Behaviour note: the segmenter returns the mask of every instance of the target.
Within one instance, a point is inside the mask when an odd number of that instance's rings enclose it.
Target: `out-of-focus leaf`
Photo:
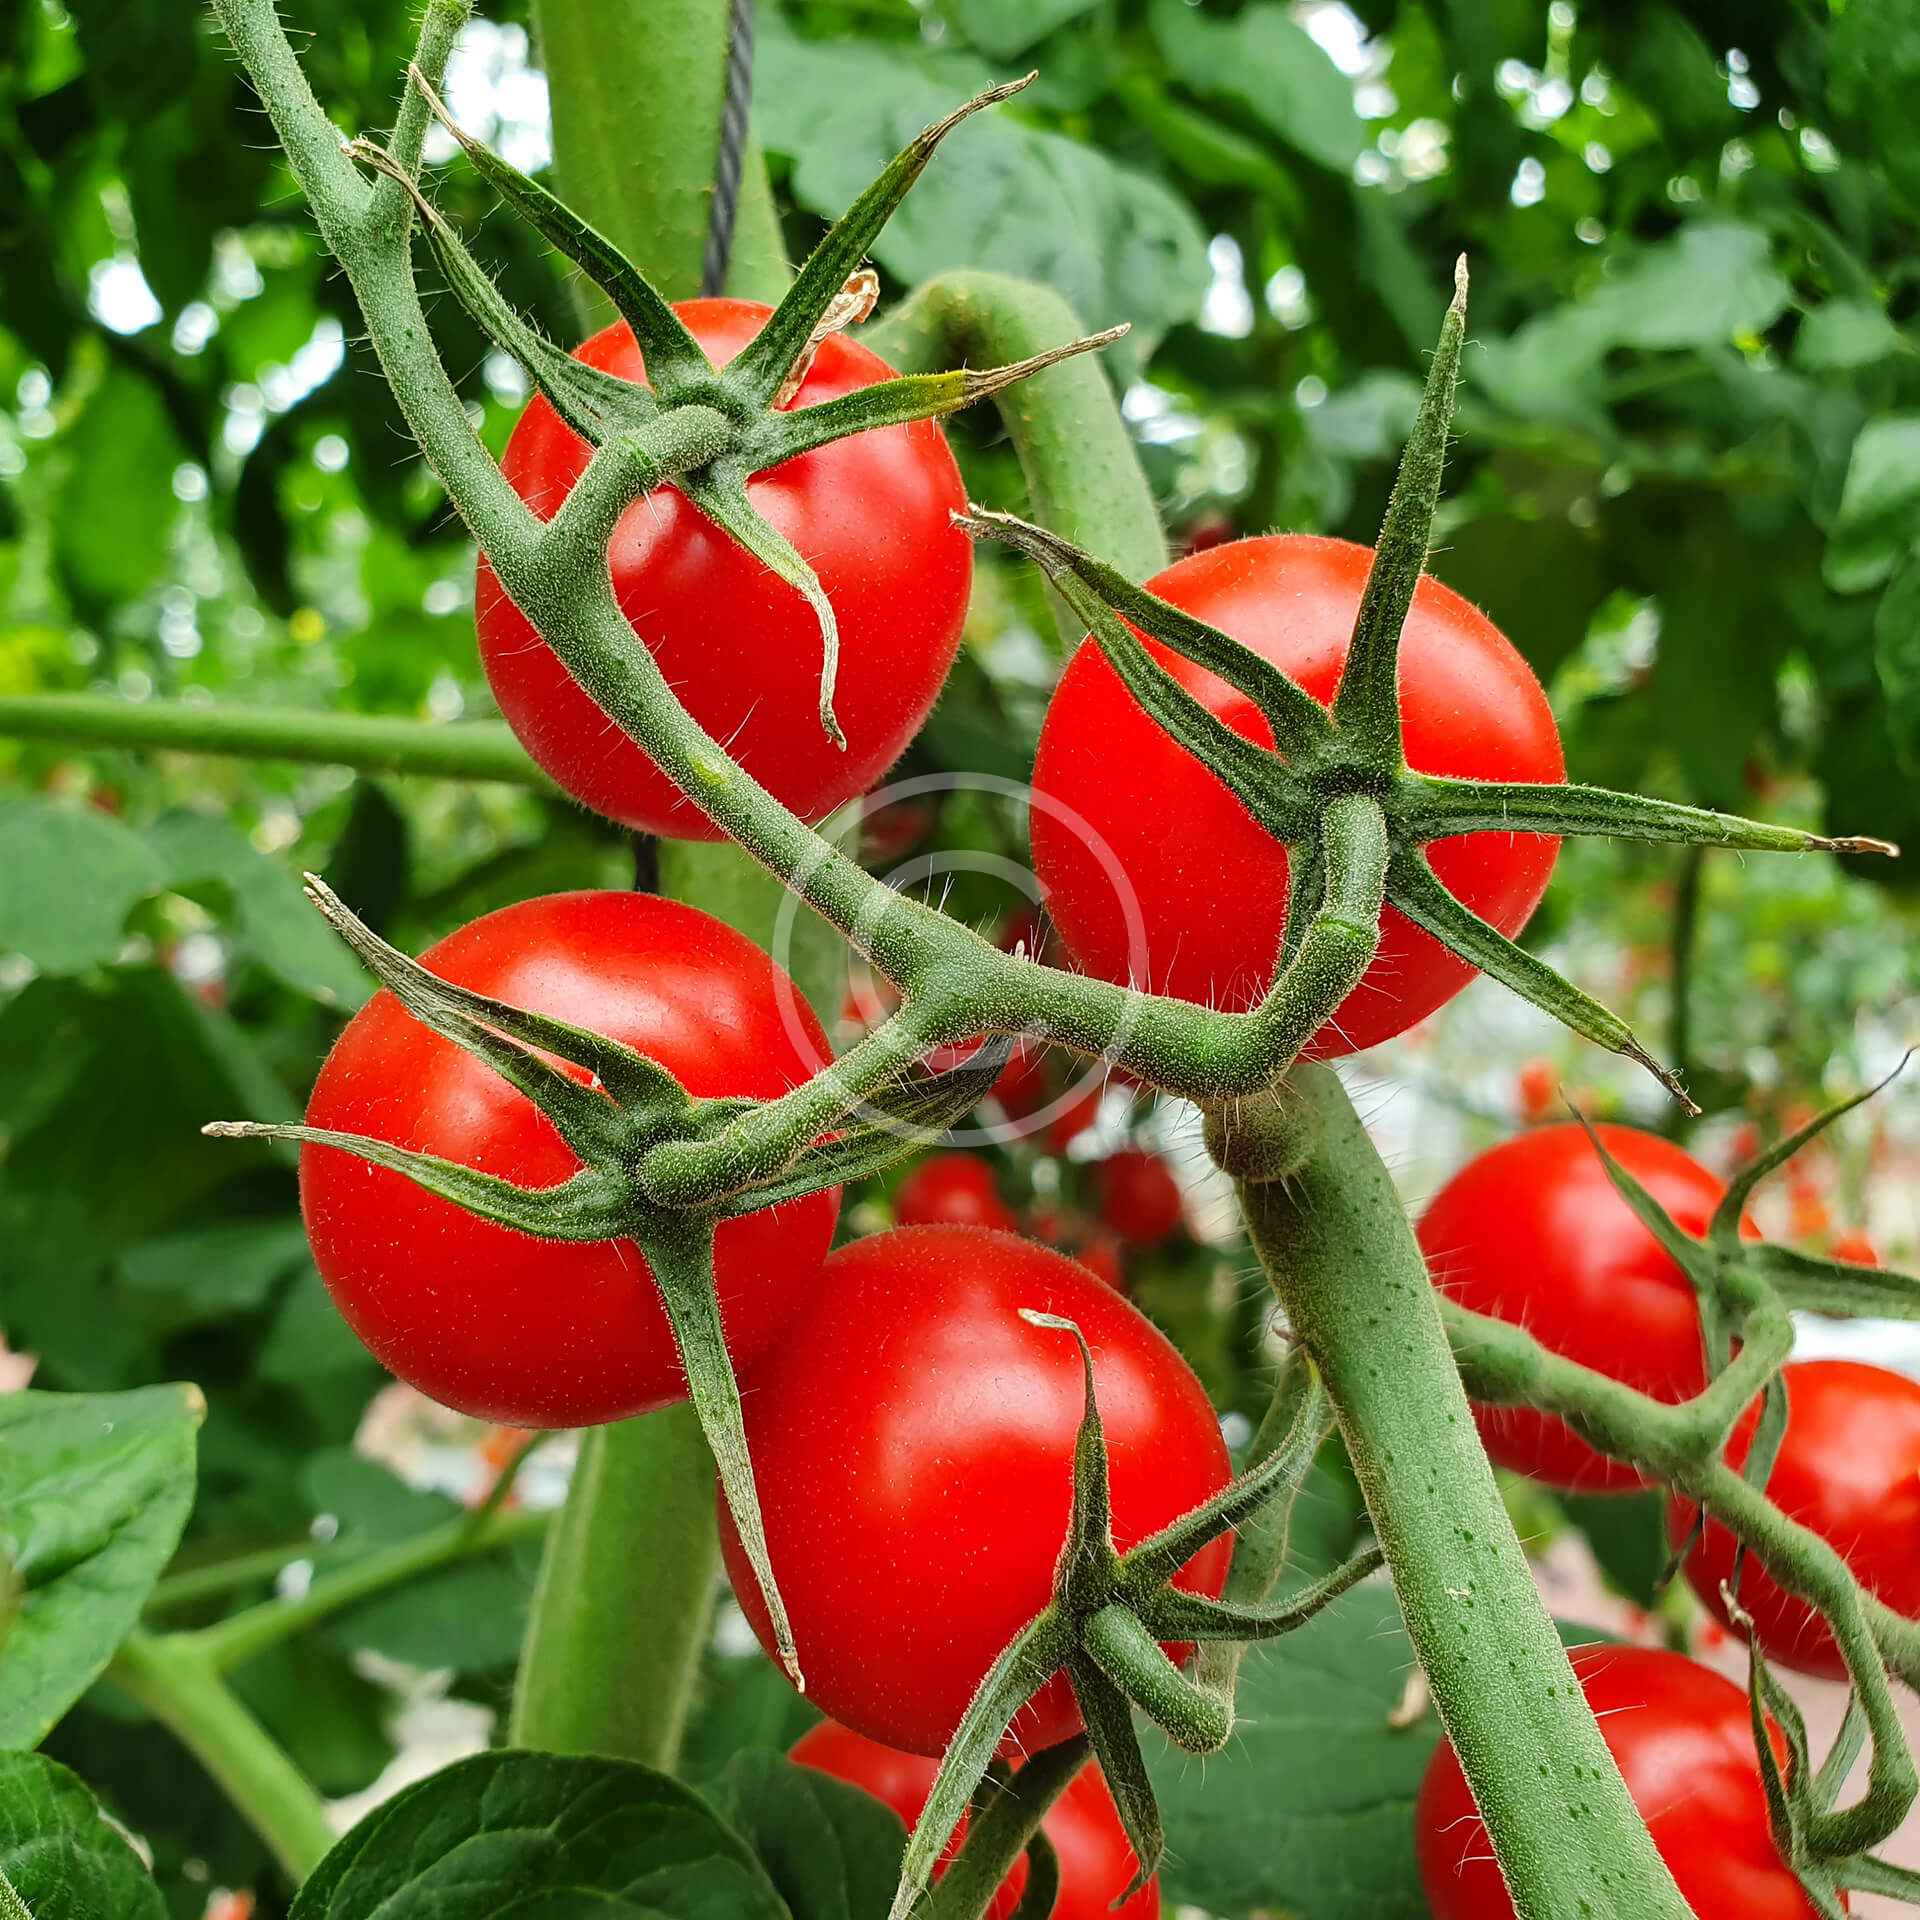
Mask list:
[[[165,1905],[144,1864],[119,1828],[110,1823],[85,1783],[65,1767],[37,1753],[0,1753],[0,1870],[34,1920],[164,1920]]]
[[[263,965],[290,986],[329,1005],[351,1010],[370,997],[372,985],[349,951],[304,897],[298,877],[285,864],[259,853],[229,823],[207,814],[180,812],[157,821],[149,836],[167,871],[169,886],[185,893],[212,882],[229,902],[241,944]]]
[[[105,110],[135,122],[165,106],[188,85],[196,60],[197,15],[167,0],[74,0],[71,10],[89,81]]]
[[[66,1395],[29,1390],[0,1397],[0,1531],[23,1586],[20,1614],[0,1654],[0,1748],[34,1747],[103,1669],[137,1619],[148,1594],[177,1545],[194,1497],[195,1437],[205,1406],[196,1388],[175,1384],[110,1395]]]
[[[1057,28],[1091,10],[1096,0],[946,0],[946,9],[969,43],[990,58],[1010,60],[1018,57]]]
[[[1910,772],[1920,778],[1920,558],[1910,558],[1886,589],[1875,611],[1875,664],[1887,701],[1889,730]]]
[[[1544,680],[1583,643],[1592,616],[1608,591],[1602,544],[1560,515],[1524,520],[1509,514],[1492,514],[1451,529],[1432,555],[1431,572],[1484,610]]]
[[[230,1018],[204,1007],[162,971],[112,973],[96,987],[74,980],[37,979],[0,1008],[0,1128],[10,1136],[0,1168],[0,1245],[6,1248],[5,1328],[11,1340],[40,1354],[51,1377],[66,1385],[103,1387],[127,1384],[153,1363],[141,1327],[115,1306],[105,1264],[119,1250],[158,1232],[219,1183],[286,1159],[277,1149],[202,1139],[199,1127],[218,1118],[295,1119],[295,1104]]]
[[[393,1712],[392,1695],[361,1674],[347,1656],[316,1636],[306,1635],[281,1643],[243,1664],[231,1675],[234,1689],[321,1793],[331,1797],[364,1791],[392,1759],[395,1747],[386,1729]]]
[[[951,268],[982,265],[1052,285],[1090,330],[1130,320],[1135,331],[1104,356],[1121,379],[1136,371],[1168,327],[1197,313],[1208,282],[1204,235],[1187,206],[1156,180],[1076,141],[1025,126],[1004,111],[961,128],[932,164],[874,247],[879,261],[908,284]],[[763,24],[756,66],[756,128],[769,149],[792,157],[794,191],[804,206],[837,217],[904,144],[991,77],[978,63],[946,62],[933,73],[913,55],[879,41],[800,41],[774,16]]]
[[[700,1797],[667,1776],[629,1762],[502,1750],[459,1762],[400,1793],[353,1829],[322,1862],[294,1902],[293,1920],[490,1920],[508,1910],[583,1913],[619,1920],[790,1920],[787,1907],[748,1847]]]
[[[1354,108],[1350,82],[1279,0],[1254,0],[1229,19],[1218,18],[1176,0],[1155,0],[1150,16],[1155,37],[1177,79],[1202,96],[1231,99],[1298,152],[1328,168],[1348,170],[1367,144],[1364,129]]]
[[[1828,52],[1831,97],[1839,112],[1864,124],[1873,156],[1910,200],[1920,200],[1920,19],[1903,0],[1854,0],[1834,17]]]
[[[748,1750],[783,1754],[821,1717],[771,1663],[761,1658],[710,1654],[703,1668],[691,1710],[682,1751],[684,1771],[697,1781],[720,1772],[734,1754]]]
[[[347,820],[328,858],[325,878],[339,896],[350,905],[357,918],[377,932],[383,932],[407,900],[411,882],[411,835],[406,817],[377,781],[363,778],[354,782]]]
[[[122,946],[125,921],[134,904],[164,883],[164,864],[143,838],[112,817],[95,810],[17,795],[0,797],[0,940],[0,950],[21,953],[45,974],[76,973],[112,960]]]
[[[1794,343],[1793,355],[1796,366],[1814,372],[1851,369],[1880,362],[1904,347],[1905,337],[1877,304],[1857,299],[1835,299],[1814,308],[1804,317]]]
[[[94,621],[141,596],[166,573],[178,507],[171,485],[174,466],[187,457],[166,407],[152,383],[117,365],[105,375],[63,440],[68,471],[56,503],[54,553],[62,579],[84,617]]]
[[[1884,581],[1920,535],[1920,412],[1896,412],[1867,421],[1853,445],[1825,569],[1828,584],[1841,592],[1862,590]]]
[[[1642,1495],[1560,1495],[1559,1502],[1568,1519],[1583,1533],[1606,1577],[1619,1593],[1643,1608],[1651,1609],[1659,1599],[1660,1581],[1670,1557],[1664,1522],[1664,1496],[1651,1493]]]
[[[171,1329],[256,1310],[266,1303],[277,1283],[308,1261],[305,1231],[297,1218],[235,1219],[143,1241],[122,1254],[120,1268],[124,1283],[162,1312]]]

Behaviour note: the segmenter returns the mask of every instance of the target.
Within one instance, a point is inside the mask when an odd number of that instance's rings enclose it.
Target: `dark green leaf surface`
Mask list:
[[[737,1754],[707,1792],[717,1809],[752,1846],[795,1920],[884,1920],[894,1893],[907,1831],[891,1810],[865,1791],[769,1753],[748,1751]]]
[[[162,1920],[166,1910],[159,1891],[124,1834],[108,1820],[84,1782],[60,1764],[36,1754],[0,1753],[0,1871],[36,1920]]]
[[[347,1835],[301,1889],[292,1920],[507,1920],[580,1920],[586,1913],[612,1920],[787,1920],[787,1908],[746,1844],[699,1795],[652,1769],[617,1761],[502,1750],[457,1763],[396,1796]]]

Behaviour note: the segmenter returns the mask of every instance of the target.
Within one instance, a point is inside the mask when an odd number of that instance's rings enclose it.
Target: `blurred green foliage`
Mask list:
[[[1472,262],[1472,346],[1434,571],[1488,609],[1553,686],[1577,776],[1920,843],[1920,30],[1904,0],[1854,0],[1838,15],[1791,0],[1429,0],[1188,5],[1184,0],[762,0],[757,122],[796,254],[907,135],[988,80],[1037,66],[1037,85],[956,139],[879,245],[888,298],[941,268],[986,265],[1056,284],[1090,326],[1135,323],[1111,366],[1174,537],[1190,544],[1283,526],[1370,537],[1459,251]],[[535,793],[260,764],[0,745],[0,1328],[50,1388],[108,1390],[192,1377],[210,1398],[185,1564],[302,1538],[313,1520],[376,1540],[433,1523],[349,1447],[381,1376],[331,1314],[295,1234],[287,1158],[199,1140],[205,1119],[289,1116],[362,984],[299,902],[296,874],[315,866],[381,931],[413,948],[486,908],[560,886],[625,884],[631,853],[617,833]],[[83,690],[449,718],[491,711],[471,645],[471,553],[417,459],[258,110],[207,19],[173,0],[0,0],[0,694]],[[1855,879],[1816,862],[1709,862],[1692,978],[1691,1051],[1712,1106],[1778,1113],[1880,1058],[1916,1005],[1911,918],[1896,872]],[[258,1844],[167,1742],[105,1688],[66,1721],[53,1746],[146,1834],[173,1914],[264,1872]],[[1034,582],[989,558],[955,682],[904,771],[1024,774],[1055,661]],[[390,1753],[382,1694],[351,1655],[421,1656],[419,1621],[369,1609],[249,1675],[250,1702],[335,1792],[366,1785]],[[1538,926],[1590,984],[1657,1028],[1669,1009],[1670,855],[1573,849]],[[343,131],[384,123],[411,45],[408,9],[368,0],[294,0],[309,75]],[[1247,1406],[1259,1328],[1225,1253],[1190,1247],[1144,1262],[1143,1295],[1192,1350],[1222,1404]],[[545,101],[519,3],[469,29],[448,87],[456,112],[524,166],[545,158]],[[443,144],[431,184],[517,304],[561,338],[578,332],[572,289]],[[497,1562],[443,1577],[432,1620],[465,1621],[453,1689],[497,1702],[527,1569]],[[523,398],[519,374],[443,299],[431,308],[448,365],[496,448]],[[915,814],[901,848],[1022,852],[1022,821],[995,801],[964,793]],[[1434,1075],[1481,1126],[1512,1123],[1514,1053],[1449,1054],[1443,1025]],[[975,492],[1017,503],[1012,462],[989,416],[955,433]],[[1048,1201],[1082,1176],[1016,1160],[1009,1182]],[[1005,893],[961,879],[952,905],[983,924],[1007,911]],[[1588,1054],[1559,1050],[1566,1075],[1601,1074]]]

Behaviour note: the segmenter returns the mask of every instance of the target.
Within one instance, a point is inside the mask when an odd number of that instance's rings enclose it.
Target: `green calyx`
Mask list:
[[[960,520],[972,535],[1010,545],[1037,562],[1146,712],[1238,797],[1259,824],[1291,851],[1295,869],[1311,862],[1331,807],[1359,795],[1380,807],[1390,845],[1383,899],[1443,945],[1591,1040],[1646,1067],[1688,1111],[1697,1111],[1677,1077],[1652,1057],[1624,1021],[1459,902],[1437,877],[1424,850],[1431,841],[1478,830],[1604,836],[1756,851],[1898,852],[1889,842],[1857,836],[1825,837],[1656,799],[1566,783],[1533,784],[1446,778],[1417,773],[1404,760],[1398,677],[1399,640],[1429,549],[1465,334],[1467,275],[1463,258],[1375,551],[1331,712],[1248,647],[1159,598],[1058,536],[1006,514],[971,508]],[[1219,676],[1252,701],[1274,734],[1269,750],[1228,727],[1170,675],[1141,642],[1142,633]],[[1286,952],[1292,953],[1298,915],[1289,909]]]
[[[1731,1531],[1739,1545],[1732,1579],[1723,1590],[1733,1618],[1749,1630],[1751,1698],[1774,1839],[1822,1915],[1840,1915],[1839,1890],[1858,1887],[1913,1898],[1920,1876],[1876,1859],[1870,1851],[1897,1831],[1920,1794],[1920,1782],[1889,1684],[1889,1671],[1920,1684],[1920,1625],[1863,1593],[1839,1552],[1774,1506],[1765,1492],[1790,1416],[1782,1368],[1793,1346],[1792,1312],[1803,1310],[1920,1320],[1920,1278],[1822,1258],[1742,1237],[1742,1215],[1761,1181],[1887,1082],[1832,1106],[1742,1168],[1730,1183],[1703,1238],[1688,1235],[1588,1129],[1615,1189],[1697,1290],[1709,1380],[1703,1392],[1677,1405],[1660,1402],[1542,1348],[1523,1329],[1471,1311],[1440,1295],[1447,1332],[1469,1392],[1484,1404],[1523,1404],[1560,1416],[1596,1447],[1659,1478],[1700,1509],[1694,1530],[1675,1559],[1677,1571],[1709,1515]],[[1740,1570],[1751,1554],[1775,1582],[1821,1612],[1846,1663],[1853,1691],[1846,1723],[1826,1759],[1815,1766],[1799,1714],[1772,1676],[1739,1603]],[[1761,1412],[1740,1469],[1721,1458],[1736,1422],[1758,1400]],[[1836,1805],[1863,1745],[1871,1744],[1867,1787],[1851,1806]],[[1789,1744],[1790,1765],[1780,1768],[1764,1730],[1770,1716]]]
[[[317,876],[307,875],[307,895],[381,983],[424,1025],[489,1066],[542,1110],[583,1166],[556,1186],[529,1188],[449,1160],[365,1136],[294,1125],[216,1122],[203,1129],[210,1137],[281,1140],[340,1150],[404,1175],[423,1188],[500,1227],[559,1242],[630,1241],[641,1250],[660,1295],[722,1488],[767,1605],[781,1659],[798,1686],[803,1684],[786,1610],[771,1569],[744,1430],[739,1389],[724,1339],[714,1275],[714,1238],[722,1221],[878,1172],[926,1144],[977,1104],[1008,1058],[1006,1045],[988,1045],[948,1074],[909,1073],[871,1092],[856,1120],[797,1156],[777,1174],[705,1208],[669,1208],[650,1199],[637,1174],[647,1154],[665,1142],[707,1140],[760,1103],[741,1099],[692,1099],[663,1066],[609,1038],[461,987],[423,968],[372,933]]]
[[[1184,1674],[1164,1652],[1162,1641],[1195,1642],[1210,1650],[1277,1636],[1298,1627],[1382,1563],[1378,1549],[1363,1550],[1322,1580],[1276,1604],[1241,1589],[1222,1601],[1186,1593],[1171,1582],[1203,1547],[1275,1506],[1288,1506],[1327,1429],[1323,1396],[1284,1385],[1285,1434],[1220,1493],[1122,1555],[1113,1545],[1106,1442],[1097,1403],[1091,1351],[1073,1320],[1023,1309],[1027,1322],[1071,1337],[1079,1346],[1085,1377],[1085,1410],[1075,1444],[1072,1507],[1050,1604],[1011,1641],[982,1681],[950,1743],[924,1810],[909,1839],[890,1920],[905,1920],[929,1885],[934,1867],[980,1788],[1016,1715],[1038,1689],[1064,1670],[1136,1858],[1137,1875],[1115,1905],[1131,1897],[1156,1871],[1164,1845],[1159,1814],[1133,1725],[1133,1708],[1142,1709],[1179,1747],[1199,1755],[1220,1750],[1232,1734],[1235,1660],[1205,1659],[1197,1676]],[[966,1857],[985,1836],[969,1834]]]
[[[627,478],[618,508],[669,482],[735,541],[808,600],[823,639],[818,720],[837,747],[847,746],[833,706],[839,645],[836,615],[810,563],[750,505],[746,483],[754,475],[848,435],[949,414],[1067,358],[1109,343],[1127,330],[1118,327],[999,368],[928,373],[886,381],[798,411],[789,406],[824,338],[870,312],[878,282],[860,265],[868,249],[946,135],[971,115],[1016,93],[1034,76],[988,89],[909,143],[824,238],[762,330],[727,367],[716,369],[676,311],[609,241],[554,196],[460,129],[417,63],[408,69],[412,89],[459,143],[476,169],[527,222],[603,291],[640,346],[648,383],[645,387],[584,364],[518,316],[420,187],[415,169],[364,137],[349,144],[348,154],[405,191],[417,209],[448,285],[480,326],[515,359],[556,412],[588,445],[623,456]]]

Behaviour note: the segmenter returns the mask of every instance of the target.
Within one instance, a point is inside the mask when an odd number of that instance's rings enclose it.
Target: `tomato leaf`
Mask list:
[[[21,1611],[0,1653],[0,1747],[34,1747],[105,1668],[177,1546],[194,1498],[195,1437],[205,1406],[196,1388],[175,1384],[110,1395],[67,1395],[30,1391],[0,1397],[0,1540],[22,1583]]]
[[[1416,1663],[1390,1592],[1373,1584],[1349,1593],[1296,1633],[1249,1650],[1239,1673],[1236,1733],[1228,1748],[1201,1766],[1166,1742],[1150,1741],[1147,1755],[1171,1842],[1161,1879],[1168,1904],[1192,1903],[1229,1920],[1275,1909],[1355,1920],[1426,1920],[1415,1862],[1412,1804],[1438,1732],[1430,1715],[1404,1728],[1389,1724]]]
[[[457,1762],[396,1796],[355,1827],[324,1859],[295,1900],[291,1920],[492,1920],[505,1913],[545,1920],[588,1912],[613,1920],[789,1920],[789,1909],[744,1840],[699,1795],[663,1774],[633,1763],[508,1750]]]
[[[35,1920],[164,1920],[165,1904],[140,1858],[119,1828],[110,1823],[87,1786],[65,1767],[39,1754],[0,1754],[0,1872]]]
[[[163,883],[162,861],[141,837],[115,819],[98,811],[12,796],[0,804],[0,869],[8,878],[0,894],[0,952],[19,952],[43,973],[70,974],[112,961],[123,944],[125,919],[135,904]],[[74,885],[75,875],[86,875],[86,885]]]
[[[866,1791],[763,1750],[737,1753],[706,1792],[718,1810],[754,1849],[795,1920],[881,1920],[893,1896],[898,1861],[906,1840],[905,1827],[891,1810]]]

